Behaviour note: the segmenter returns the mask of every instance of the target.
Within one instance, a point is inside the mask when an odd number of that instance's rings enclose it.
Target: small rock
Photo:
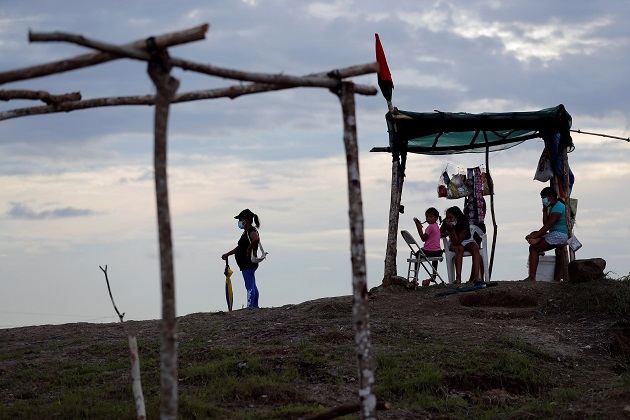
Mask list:
[[[568,265],[569,282],[574,283],[581,283],[600,279],[604,277],[604,270],[606,266],[606,261],[601,258],[592,258],[590,259],[583,259],[571,261]]]

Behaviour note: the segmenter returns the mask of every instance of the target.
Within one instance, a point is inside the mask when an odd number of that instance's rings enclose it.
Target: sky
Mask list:
[[[630,6],[630,1],[540,1],[400,0],[394,3],[372,0],[315,1],[261,0],[90,2],[75,0],[0,1],[0,72],[82,55],[87,49],[63,43],[28,43],[28,32],[62,31],[117,44],[209,23],[210,27],[205,40],[169,49],[171,56],[238,70],[303,75],[375,61],[374,34],[379,33],[394,81],[393,105],[409,111],[490,112],[532,111],[564,104],[573,119],[573,129],[629,138]],[[269,256],[256,272],[261,307],[275,307],[352,293],[347,186],[341,110],[338,98],[325,89],[301,88],[228,99],[207,100],[172,105],[169,122],[168,147],[169,194],[173,237],[177,314],[226,311],[222,254],[235,246],[241,232],[233,217],[246,207],[260,215],[260,237]],[[153,109],[127,106],[18,118],[0,122],[0,328],[81,322],[117,322],[101,267],[106,267],[115,303],[127,320],[160,319],[161,299],[153,166]],[[576,179],[572,195],[579,200],[575,234],[583,244],[576,258],[604,258],[611,277],[627,276],[630,228],[627,222],[630,144],[626,141],[573,133],[575,148],[568,158]],[[520,280],[527,276],[527,245],[523,236],[541,227],[539,191],[546,185],[532,179],[544,144],[538,138],[490,156],[489,167],[495,183],[496,241],[493,280]],[[356,108],[369,289],[382,284],[391,184],[391,156],[369,150],[388,144],[385,100],[379,95],[356,97]],[[56,95],[80,90],[83,99],[155,93],[143,62],[120,60],[80,70],[4,85],[0,89],[44,90]],[[486,164],[484,154],[441,156],[409,156],[399,228],[415,232],[412,217],[422,218],[428,206],[443,210],[462,201],[436,198],[439,174]],[[174,69],[182,92],[228,86],[236,82]],[[242,278],[232,258],[235,310],[247,304]],[[397,274],[406,276],[408,248],[399,236]],[[31,101],[0,102],[0,112],[41,104]],[[356,83],[377,86],[374,74],[353,78]],[[442,263],[438,269],[445,278],[447,269]]]

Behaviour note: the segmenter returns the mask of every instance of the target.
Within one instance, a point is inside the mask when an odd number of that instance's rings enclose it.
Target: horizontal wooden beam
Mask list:
[[[65,72],[98,64],[118,59],[120,59],[120,55],[104,52],[96,52],[82,55],[58,61],[4,72],[0,72],[0,85],[6,83],[36,78],[53,74]],[[156,46],[160,48],[183,44],[204,39],[209,26],[207,23],[190,29],[161,35],[154,37]],[[121,47],[136,49],[146,49],[146,39],[142,39],[124,45]],[[34,35],[29,34],[29,39]]]
[[[36,91],[30,90],[0,90],[0,100],[5,101],[18,99],[35,100],[40,100],[48,104],[60,103],[68,101],[81,101],[81,96],[80,92],[75,92],[58,95],[51,94],[48,92],[40,90]]]
[[[135,96],[108,97],[58,103],[53,105],[31,107],[9,110],[0,112],[0,121],[33,115],[39,115],[102,107],[119,106],[135,106],[142,105],[151,106],[155,104],[155,95],[142,95]],[[172,103],[189,102],[199,100],[222,98],[229,98],[233,99],[245,95],[287,89],[297,87],[285,85],[272,85],[254,83],[243,85],[236,85],[223,88],[187,92],[175,95]],[[355,93],[361,93],[365,95],[376,95],[377,91],[375,87],[366,85],[355,85]]]
[[[349,77],[373,73],[377,72],[377,63],[375,62],[334,70],[324,73],[319,73],[303,76],[295,76],[282,74],[256,73],[219,67],[208,64],[199,63],[171,56],[170,60],[172,65],[188,71],[192,71],[208,75],[229,79],[267,84],[297,86],[304,86],[323,87],[331,89],[337,88],[341,79]],[[151,56],[146,49],[139,49],[119,46],[96,40],[90,39],[80,35],[58,32],[52,33],[30,33],[30,41],[51,42],[67,42],[99,50],[104,53],[114,54],[123,57],[144,61],[149,61]]]

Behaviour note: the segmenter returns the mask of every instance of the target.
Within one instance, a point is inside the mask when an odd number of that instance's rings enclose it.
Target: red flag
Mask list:
[[[392,91],[394,86],[391,74],[389,70],[385,55],[380,40],[379,35],[375,33],[376,43],[376,60],[378,64],[379,68],[377,75],[378,83],[379,86],[383,95],[387,101],[391,101],[392,95]]]

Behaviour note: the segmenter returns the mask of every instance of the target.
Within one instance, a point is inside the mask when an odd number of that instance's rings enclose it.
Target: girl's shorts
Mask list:
[[[465,247],[468,244],[472,243],[476,243],[475,239],[472,236],[471,238],[465,239],[465,240],[461,242],[461,245]],[[449,239],[447,242],[449,249],[452,244],[452,243]]]
[[[466,239],[463,241],[462,241],[461,245],[465,246],[471,243],[476,243],[475,239],[472,237],[468,239]]]
[[[441,257],[443,253],[443,251],[442,249],[438,250],[428,250],[422,249],[422,250],[426,257],[430,258],[433,257]]]

